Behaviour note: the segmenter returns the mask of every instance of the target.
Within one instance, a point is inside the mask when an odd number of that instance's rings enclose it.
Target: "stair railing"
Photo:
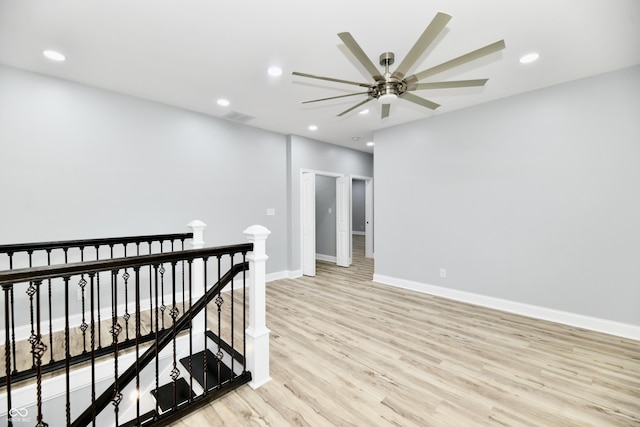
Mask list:
[[[268,343],[269,332],[265,325],[265,241],[270,232],[261,226],[253,226],[244,231],[250,243],[228,246],[38,267],[0,272],[0,284],[4,301],[4,358],[6,386],[0,398],[5,400],[7,426],[27,415],[39,426],[46,425],[45,418],[63,420],[65,425],[146,425],[170,419],[246,382],[255,389],[269,380]],[[84,352],[88,354],[88,363],[79,374],[73,377],[70,364],[72,335],[69,319],[71,284],[85,277],[88,293],[88,323],[83,334],[88,330],[90,341]],[[29,338],[29,352],[35,360],[35,383],[12,390],[16,341],[11,339],[10,325],[17,309],[28,313],[32,332]],[[64,299],[53,305],[64,306],[65,329],[61,339],[47,340],[41,325],[41,298],[43,282],[63,289]],[[97,352],[97,283],[100,277],[109,291],[112,314],[106,325],[112,341],[113,352],[99,359]],[[50,342],[64,346],[64,374],[43,382],[42,359]],[[64,400],[64,414],[45,414],[42,388],[63,377]],[[128,352],[120,347],[120,341],[125,323],[125,314],[129,314],[134,344]],[[132,312],[125,312],[118,301],[125,283],[132,283],[133,303]],[[141,290],[148,284],[150,289],[151,309],[145,314],[141,308]],[[27,307],[16,307],[11,297],[18,288],[29,296]],[[145,389],[155,396],[155,409],[142,406]],[[154,340],[146,345],[141,341],[143,327],[153,328]],[[120,417],[125,397],[135,401],[127,418]],[[109,384],[104,370],[105,363],[113,369],[113,381]],[[91,390],[78,392],[78,385],[83,376]],[[187,283],[181,301],[176,295],[181,283]],[[27,401],[20,392],[33,389],[32,401]],[[162,391],[167,389],[173,394],[162,403]],[[113,417],[104,411],[110,402],[113,406]],[[204,348],[198,363],[194,350]],[[165,285],[170,290],[166,300],[161,288]],[[177,395],[186,393],[182,384],[188,384],[186,400]],[[195,393],[194,377],[200,384],[200,391]],[[179,351],[184,356],[179,360],[186,368],[178,368]],[[239,321],[243,324],[240,331],[233,325]],[[239,284],[233,279],[241,273],[242,279]],[[246,314],[249,314],[249,328],[246,327]],[[160,324],[166,320],[168,326],[163,329]],[[150,378],[147,367],[155,372]],[[245,288],[250,292],[247,302]],[[200,234],[193,242],[202,240]],[[162,366],[165,357],[168,366]]]
[[[185,249],[185,240],[193,238],[194,233],[181,233],[117,237],[0,245],[0,270],[8,270],[95,260],[165,252]],[[53,353],[53,343],[54,333],[62,330],[65,325],[62,317],[54,318],[53,306],[57,297],[50,278],[40,285],[47,288],[46,295],[40,295],[45,301],[40,313],[45,319],[40,325],[49,337],[48,347],[49,351],[41,360],[43,372],[51,372],[64,366],[64,360],[56,360]],[[34,333],[29,330],[26,319],[17,322],[13,313],[9,323],[11,330],[10,336],[13,362],[12,375],[13,382],[35,377],[35,359],[33,356],[31,366],[18,369],[15,351],[17,341],[27,338]],[[82,275],[75,286],[77,297],[80,302],[71,316],[71,325],[82,329],[86,349],[87,327],[85,313],[88,305],[87,301],[86,278]],[[131,314],[124,312],[126,338],[120,344],[120,349],[134,346],[134,338],[129,336],[128,322]],[[100,330],[98,334],[97,355],[110,354],[113,350],[111,344],[102,344],[102,335]],[[71,355],[71,365],[87,361],[87,352],[83,352]],[[130,282],[123,285],[124,293],[121,297],[125,310],[129,307],[129,298]],[[97,305],[101,306],[101,284],[98,280],[96,285]],[[16,298],[26,298],[26,295],[16,295],[12,289],[9,296],[14,305]],[[140,338],[143,342],[153,339],[153,330]],[[101,312],[97,311],[98,327],[101,328]],[[0,387],[6,385],[6,377],[2,376],[0,380]],[[4,344],[5,334],[0,334],[0,345]]]

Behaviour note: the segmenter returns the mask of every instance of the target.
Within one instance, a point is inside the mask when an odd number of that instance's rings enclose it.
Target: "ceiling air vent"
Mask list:
[[[222,118],[228,120],[244,124],[255,118],[256,117],[252,116],[238,112],[234,111],[232,111],[222,116]]]

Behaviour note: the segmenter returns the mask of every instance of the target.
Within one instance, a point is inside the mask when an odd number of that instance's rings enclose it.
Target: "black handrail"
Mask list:
[[[0,245],[0,253],[5,253],[26,252],[40,250],[49,250],[71,248],[80,248],[100,246],[122,244],[171,241],[174,240],[183,240],[193,238],[193,233],[175,233],[173,234],[164,234],[135,236],[83,239],[60,241],[25,243]]]
[[[210,301],[218,295],[218,291],[225,287],[239,273],[248,269],[248,262],[233,265],[230,270],[197,301],[191,307],[175,324],[175,328],[164,331],[158,334],[158,339],[137,359],[136,363],[132,365],[118,377],[117,385],[115,381],[95,400],[94,404],[87,408],[70,426],[85,426],[89,424],[93,418],[94,414],[98,414],[113,400],[113,389],[121,390],[132,381],[136,378],[136,374],[154,360],[158,352],[171,342],[176,334],[189,324],[192,318],[205,308]],[[241,247],[245,247],[247,251],[253,250],[253,244],[249,243],[242,245],[234,245],[233,248],[237,252],[243,252]],[[196,250],[191,252],[205,252],[208,250]]]
[[[248,252],[253,250],[253,243],[238,244],[211,248],[195,249],[173,252],[135,256],[64,264],[0,271],[0,286],[10,288],[15,283],[43,280],[70,276],[83,273],[87,274],[120,269],[127,267],[132,268],[157,264],[191,260],[235,253]]]

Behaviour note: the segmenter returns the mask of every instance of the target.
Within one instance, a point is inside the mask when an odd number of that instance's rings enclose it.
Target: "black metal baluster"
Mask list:
[[[158,344],[159,335],[159,324],[158,326],[159,321],[158,317],[159,315],[158,300],[158,271],[159,265],[154,265],[155,277],[154,283],[155,283],[156,304],[155,307],[155,324],[156,328],[155,333],[155,343]],[[158,396],[159,386],[159,351],[156,344],[155,351],[155,384],[156,396]],[[156,413],[159,414],[159,402],[156,397]]]
[[[151,335],[154,332],[153,327],[153,322],[152,315],[154,307],[153,302],[153,293],[152,289],[153,285],[153,281],[151,280],[152,276],[152,265],[149,265],[149,301],[150,331]],[[148,244],[149,254],[153,253],[152,252],[152,242],[148,240]],[[157,299],[157,288],[155,294]],[[157,301],[156,302],[156,308],[157,306]],[[156,324],[157,326],[157,321]],[[157,335],[156,338],[157,340]]]
[[[135,314],[136,318],[135,323],[135,341],[136,363],[136,423],[140,424],[140,369],[139,360],[140,356],[139,351],[139,340],[141,332],[140,311],[140,280],[139,267],[134,267],[135,281]],[[125,247],[125,257],[126,255],[126,245]]]
[[[13,372],[17,374],[16,357],[16,352],[15,329],[15,318],[14,311],[12,308],[11,313],[11,346],[13,354]],[[14,294],[14,290],[12,285],[10,288],[10,294],[11,308],[15,307]],[[13,252],[8,252],[9,260],[9,269],[12,270],[13,268]],[[8,326],[5,326],[6,331],[8,331]],[[7,302],[5,293],[5,304]],[[6,321],[4,325],[9,325]],[[7,376],[7,381],[9,378]],[[5,310],[5,314],[7,313]],[[9,342],[8,340],[5,342]]]
[[[231,378],[235,377],[234,363],[235,359],[235,352],[234,337],[235,333],[234,326],[234,286],[235,280],[231,280],[230,301],[231,299],[231,360]],[[233,266],[234,264],[234,258],[235,254],[230,254],[230,265]]]
[[[97,309],[97,318],[98,332],[97,337],[98,341],[98,345],[97,349],[99,350],[102,348],[101,343],[101,313],[100,290],[100,276],[99,271],[96,275],[96,283],[97,291],[96,289]],[[95,246],[96,252],[96,260],[100,259],[99,258],[99,246]]]
[[[65,313],[65,373],[66,395],[66,420],[68,426],[71,422],[70,401],[70,392],[71,394],[70,385],[70,340],[69,317],[69,283],[70,277],[63,277],[64,283]]]
[[[118,426],[119,406],[122,400],[123,396],[119,389],[118,374],[118,336],[122,329],[121,325],[117,322],[117,278],[118,270],[114,270],[111,272],[112,312],[112,326],[110,331],[112,335],[112,339],[114,350],[114,394],[112,400],[112,404],[114,405],[115,425]]]
[[[204,307],[204,334],[205,332],[204,342],[203,370],[204,394],[206,395],[209,393],[207,369],[207,362],[208,340],[206,334],[208,330],[208,303]],[[203,258],[204,266],[204,293],[206,294],[207,290],[208,274],[208,258]]]
[[[130,276],[126,267],[123,274],[125,293],[125,312],[123,316],[125,323],[125,341],[129,341],[129,323],[130,315],[128,311],[128,280]],[[127,246],[128,245],[124,244],[124,257],[127,257]]]
[[[41,323],[40,300],[40,287],[42,283],[41,279],[30,283],[35,286],[36,304],[36,336],[34,342],[32,342],[32,352],[36,362],[36,390],[37,422],[36,427],[48,427],[48,424],[43,421],[42,404],[42,380],[41,359],[47,348],[41,339]]]
[[[16,356],[16,351],[15,328],[15,313],[14,315],[15,310],[11,309],[11,345],[13,356],[13,369],[14,373],[17,373]],[[13,286],[11,286],[10,293],[11,308],[15,307],[14,292]],[[5,327],[5,328],[8,333],[8,327]],[[8,324],[5,320],[5,325],[9,325]],[[8,384],[8,379],[7,382]]]
[[[176,276],[175,271],[176,267],[176,263],[172,261],[171,266],[172,294],[173,294],[172,307],[170,311],[170,315],[172,319],[173,348],[173,368],[170,375],[173,381],[173,406],[174,410],[177,410],[177,380],[180,374],[180,371],[177,366],[176,331],[176,318],[178,317],[179,311],[176,305]]]
[[[164,300],[164,276],[165,270],[163,266],[161,266],[159,270],[160,274],[160,284],[161,288],[160,290],[161,294],[160,299],[161,297],[161,303],[160,308],[162,319],[161,317],[162,329],[164,332],[165,328],[165,318],[164,313],[166,309],[165,303]]]
[[[95,310],[94,301],[94,288],[96,273],[89,273],[90,283],[90,309],[91,321],[90,333],[91,349],[91,397],[92,419],[92,425],[95,426],[96,413],[95,409],[96,393],[95,360],[95,325],[94,308]]]
[[[183,313],[187,312],[186,311],[185,304],[186,299],[185,290],[185,262],[183,259],[181,262],[182,286],[182,303]],[[181,239],[181,251],[184,251],[184,239]]]
[[[15,338],[10,340],[8,324],[9,326],[10,317],[13,317],[13,292],[12,294],[13,285],[2,285],[4,293],[4,303],[5,339],[5,365],[6,385],[7,407],[7,418],[8,426],[13,426],[12,417],[12,402],[11,385],[12,381],[11,376],[11,349],[15,347]],[[9,298],[11,295],[11,305]],[[15,358],[15,349],[14,351],[14,360]],[[15,362],[14,364],[14,370],[15,368]]]
[[[222,336],[221,335],[221,308],[224,301],[221,295],[221,288],[219,288],[217,296],[215,302],[217,306],[217,319],[218,321],[217,342],[216,363],[218,383],[218,388],[220,388],[222,381],[222,374],[221,376],[223,353],[221,347]],[[221,275],[221,257],[219,254],[217,257],[217,282],[220,283]]]
[[[243,316],[242,314],[243,320],[242,334],[243,338],[243,373],[247,372],[246,371],[246,362],[247,358],[246,345],[246,266],[246,252],[242,252],[243,258]]]
[[[188,368],[189,372],[190,380],[189,379],[190,390],[193,390],[193,325],[192,300],[192,260],[188,260],[189,274],[188,272],[189,288],[189,364]],[[192,403],[193,399],[193,395],[189,392],[189,403]]]
[[[83,335],[83,350],[82,354],[87,354],[86,339],[86,332],[88,328],[88,324],[86,323],[85,306],[85,289],[87,282],[85,278],[83,273],[78,283],[81,291],[81,297],[82,319],[80,329]],[[80,252],[81,262],[85,261],[84,260],[83,248],[80,248]],[[65,252],[65,264],[66,262],[66,250]]]
[[[85,308],[85,289],[87,282],[85,278],[83,273],[78,283],[81,293],[81,301],[82,317],[82,321],[80,327],[83,337],[83,350],[82,354],[87,354],[86,339],[86,332],[88,328],[88,324],[86,323]]]
[[[35,322],[34,315],[34,300],[33,296],[34,296],[36,292],[36,288],[31,281],[30,284],[26,291],[27,295],[29,296],[30,302],[30,319],[31,329],[30,333],[29,342],[32,346],[32,349],[37,339],[34,323]],[[32,350],[32,368],[33,369],[37,368],[36,367],[35,355]]]
[[[47,279],[48,287],[48,306],[49,328],[49,341],[50,359],[49,363],[54,363],[53,346],[52,315],[52,294],[51,279]],[[50,258],[51,250],[47,248],[47,265],[51,265],[51,260]]]

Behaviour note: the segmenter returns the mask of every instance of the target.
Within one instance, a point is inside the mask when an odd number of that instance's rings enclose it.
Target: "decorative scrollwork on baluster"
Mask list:
[[[28,340],[32,346],[37,342],[38,338],[35,332],[34,323],[34,298],[33,298],[37,291],[37,289],[33,281],[31,281],[25,293],[29,296],[30,304],[30,321],[31,327],[30,336]],[[35,368],[36,362],[35,356],[32,356],[32,368]]]
[[[179,378],[180,374],[180,370],[174,365],[173,369],[171,371],[170,376],[171,378],[174,382]]]
[[[167,307],[166,306],[164,302],[164,274],[166,271],[164,267],[165,266],[160,265],[158,271],[160,274],[160,278],[161,288],[160,292],[161,296],[161,303],[160,307],[161,315],[161,322],[162,328],[164,331],[165,327],[165,322],[164,317],[165,319],[164,313]],[[157,299],[157,294],[156,297]]]
[[[118,336],[121,332],[123,329],[123,327],[118,323],[114,323],[110,329],[110,332],[112,335],[114,343],[118,341]]]
[[[87,353],[86,340],[86,332],[88,328],[88,324],[86,323],[85,310],[85,289],[87,282],[83,274],[79,280],[78,285],[81,291],[82,311],[82,322],[80,326],[80,329],[83,335],[83,353]]]
[[[128,323],[131,316],[128,310],[128,282],[130,275],[126,268],[122,276],[124,281],[125,295],[125,312],[123,316],[125,323],[125,340],[128,341],[129,339],[129,330]],[[126,249],[125,251],[125,257],[126,255]]]
[[[218,306],[218,310],[220,311],[221,310],[221,306],[224,304],[224,300],[221,295],[218,295],[216,299],[215,300],[216,305]]]

